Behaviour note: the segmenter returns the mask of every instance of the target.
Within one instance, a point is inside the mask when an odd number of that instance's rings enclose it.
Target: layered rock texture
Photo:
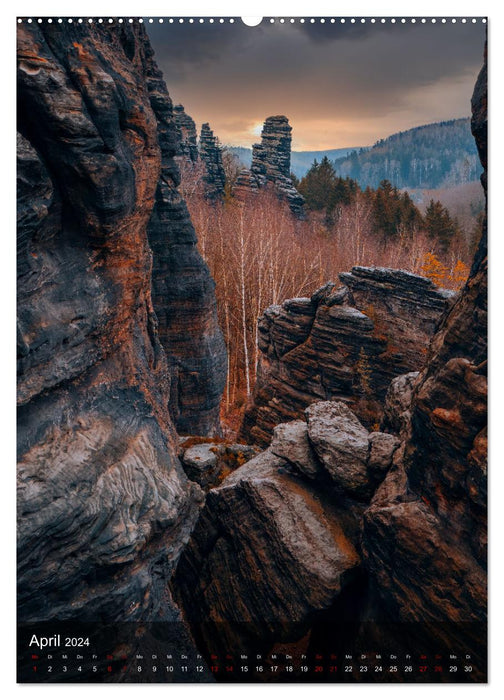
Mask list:
[[[261,449],[248,445],[232,443],[223,440],[208,442],[203,439],[182,438],[179,452],[183,467],[189,479],[199,484],[204,490],[208,490],[218,484],[230,473],[257,455]]]
[[[203,648],[216,650],[226,648],[265,649],[274,642],[293,641],[302,637],[336,604],[342,594],[357,586],[362,573],[359,540],[359,525],[366,504],[391,465],[399,440],[391,434],[368,432],[342,402],[319,402],[311,406],[302,420],[277,426],[271,447],[241,467],[208,494],[205,508],[177,570],[174,589]]]
[[[196,126],[194,121],[185,111],[183,105],[179,104],[173,106],[173,116],[175,124],[177,128],[179,139],[179,144],[176,155],[184,158],[192,162],[198,161],[198,151]]]
[[[178,148],[171,104],[142,27],[44,23],[18,25],[18,447],[18,608],[20,622],[56,619],[102,620],[177,619],[179,615],[165,586],[191,532],[203,499],[202,490],[187,478],[177,457],[177,438],[169,408],[174,405],[178,422],[183,425],[190,395],[192,419],[200,426],[217,429],[218,388],[209,403],[207,387],[223,379],[212,375],[211,364],[219,361],[220,337],[214,314],[213,282],[196,251],[194,231],[176,189],[178,174],[172,158]],[[184,364],[189,345],[199,354],[192,367]],[[201,380],[201,362],[210,381]],[[155,305],[151,297],[151,269]]]
[[[317,400],[344,400],[368,427],[380,423],[384,398],[392,379],[399,374],[419,369],[425,365],[428,345],[439,319],[451,303],[453,292],[436,287],[430,280],[404,271],[381,268],[354,267],[351,273],[341,273],[340,279],[344,287],[329,283],[309,298],[292,299],[268,308],[259,320],[259,345],[261,353],[257,379],[251,403],[247,409],[241,431],[242,437],[262,445],[268,444],[275,424],[301,417],[306,406]]]
[[[152,270],[152,299],[158,322],[158,334],[166,353],[170,368],[171,388],[169,405],[172,418],[178,431],[183,434],[211,435],[220,433],[219,408],[226,377],[226,350],[224,340],[218,324],[214,282],[196,246],[197,238],[185,203],[177,189],[180,182],[179,171],[174,159],[178,149],[178,133],[173,117],[172,104],[160,72],[153,59],[152,50],[149,44],[146,49],[147,61],[144,71],[151,106],[157,121],[158,140],[161,152],[161,171],[157,186],[154,205],[148,226],[148,239],[153,253]]]
[[[290,173],[291,145],[292,139],[291,135],[292,129],[286,116],[273,116],[266,119],[261,133],[261,143],[253,145],[250,172],[246,168],[240,172],[233,190],[233,195],[240,199],[245,199],[251,195],[257,194],[258,189],[269,186],[275,190],[280,199],[287,201],[292,212],[298,218],[304,218],[304,199],[294,186]]]
[[[203,123],[201,130],[199,144],[199,152],[201,160],[205,167],[206,173],[204,179],[206,196],[212,200],[220,199],[223,195],[226,182],[226,177],[222,157],[222,150],[208,123]]]
[[[416,381],[409,410],[410,417],[402,431],[403,446],[391,471],[376,494],[364,519],[364,548],[373,591],[379,607],[391,618],[404,622],[421,623],[426,634],[441,644],[456,631],[454,647],[469,652],[483,664],[486,645],[487,418],[487,263],[485,230],[468,280],[461,294],[440,327],[431,344],[426,366]],[[472,127],[485,172],[482,179],[486,189],[487,104],[485,64],[474,90]]]

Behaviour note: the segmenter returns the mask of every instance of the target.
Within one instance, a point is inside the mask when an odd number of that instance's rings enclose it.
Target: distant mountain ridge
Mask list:
[[[315,159],[320,162],[325,155],[330,160],[343,159],[356,150],[354,146],[350,148],[343,148],[318,151],[292,151],[291,156],[291,170],[298,178],[302,178],[306,173]],[[252,149],[250,148],[235,146],[229,146],[228,149],[239,158],[244,167],[250,168],[252,157]]]
[[[430,189],[452,187],[479,179],[481,169],[474,140],[471,134],[469,117],[429,124],[399,132],[379,141],[370,149],[355,150],[348,156],[337,159],[333,163],[337,175],[354,178],[362,188],[368,186],[376,188],[382,180],[386,179],[399,188],[411,188]]]

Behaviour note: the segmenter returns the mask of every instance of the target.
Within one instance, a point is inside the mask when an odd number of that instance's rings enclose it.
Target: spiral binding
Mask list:
[[[479,22],[487,24],[487,17],[448,17],[404,17],[400,18],[392,17],[371,18],[371,17],[312,18],[290,17],[292,18],[265,17],[262,22],[273,24],[318,23],[343,24],[348,23],[353,24],[357,23],[404,24],[434,24],[439,23],[443,24],[470,23],[475,24]],[[111,18],[91,17],[87,18],[69,17],[62,18],[44,17],[33,18],[29,17],[17,17],[17,23],[36,23],[41,24],[45,22],[49,24],[56,23],[100,24],[110,25],[116,23],[121,24],[146,23],[151,24],[155,23],[180,24],[186,23],[193,24],[221,24],[228,23],[232,24],[241,19],[232,17],[219,17],[215,18],[207,17],[194,18],[190,17],[120,18]]]

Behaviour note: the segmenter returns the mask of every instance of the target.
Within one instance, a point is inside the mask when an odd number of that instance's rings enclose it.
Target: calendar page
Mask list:
[[[487,679],[487,19],[479,16],[79,17],[42,16],[17,18],[17,235],[18,479],[17,668],[19,683],[485,683]]]

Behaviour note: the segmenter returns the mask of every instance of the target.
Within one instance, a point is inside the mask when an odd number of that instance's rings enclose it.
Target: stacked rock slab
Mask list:
[[[183,105],[179,104],[173,106],[173,116],[175,124],[177,128],[179,139],[179,146],[175,155],[193,162],[198,161],[198,151],[196,126],[194,121],[185,111]]]
[[[169,363],[171,380],[170,411],[178,431],[183,434],[214,435],[220,432],[219,408],[226,377],[226,350],[224,340],[218,324],[214,282],[197,248],[197,237],[186,206],[177,189],[180,182],[180,173],[174,157],[179,147],[178,133],[173,117],[172,103],[161,73],[154,61],[151,46],[146,44],[146,59],[144,73],[151,105],[158,122],[158,138],[161,151],[161,172],[156,190],[154,207],[148,226],[148,239],[153,252],[152,271],[152,298],[158,322],[158,333]]]
[[[301,417],[305,408],[316,400],[344,400],[368,427],[380,423],[384,398],[391,380],[399,374],[420,369],[425,363],[428,344],[440,318],[451,302],[453,292],[436,287],[430,280],[404,271],[385,268],[353,267],[352,272],[339,275],[344,287],[329,283],[309,298],[292,299],[268,308],[259,320],[259,345],[261,352],[257,378],[251,402],[246,411],[240,436],[261,445],[268,445],[275,425]]]
[[[158,310],[170,307],[169,324],[176,324],[180,308],[204,309],[184,327],[185,343],[201,348],[203,338],[216,337],[212,282],[195,249],[195,237],[183,203],[177,193],[177,170],[172,159],[177,143],[169,100],[142,26],[24,23],[18,25],[18,610],[20,623],[49,620],[118,621],[177,619],[179,614],[165,587],[195,522],[204,496],[198,486],[187,479],[177,457],[177,438],[168,407],[182,383],[172,381],[166,356],[157,334],[158,323],[151,298],[151,254],[146,231],[154,206],[159,227],[152,229],[155,270],[169,245],[166,296],[157,299]],[[181,347],[167,344],[168,353]],[[214,359],[215,346],[206,349]]]
[[[199,144],[199,152],[201,160],[205,167],[206,173],[204,177],[206,196],[213,201],[223,196],[226,182],[226,177],[222,157],[222,150],[208,123],[203,123],[201,130]]]
[[[253,145],[252,154],[252,161],[250,171],[244,170],[240,173],[233,189],[233,195],[240,199],[245,199],[249,196],[255,194],[259,188],[270,186],[276,192],[280,199],[287,201],[292,212],[299,218],[304,218],[304,199],[294,186],[290,174],[291,144],[291,135],[292,129],[286,116],[272,116],[265,120],[261,135],[261,143]]]

